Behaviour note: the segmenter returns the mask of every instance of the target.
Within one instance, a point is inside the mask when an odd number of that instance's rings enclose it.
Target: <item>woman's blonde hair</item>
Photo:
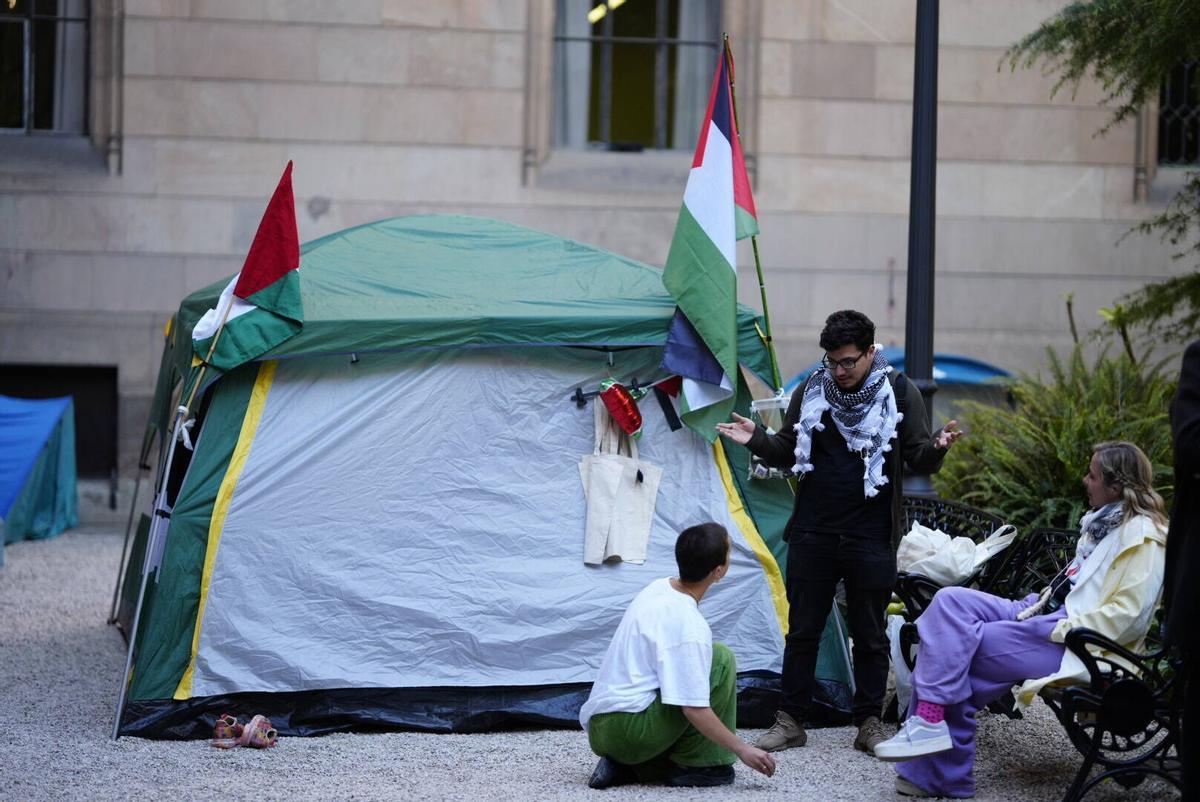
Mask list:
[[[1139,513],[1144,515],[1165,528],[1168,523],[1163,498],[1152,488],[1153,468],[1149,459],[1139,447],[1127,441],[1113,441],[1096,444],[1093,450],[1098,459],[1103,481],[1109,485],[1121,486],[1124,506],[1122,525]]]

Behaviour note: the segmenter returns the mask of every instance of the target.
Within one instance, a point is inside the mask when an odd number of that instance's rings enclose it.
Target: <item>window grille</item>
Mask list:
[[[720,0],[557,0],[555,21],[554,102],[553,142],[556,147],[599,148],[612,150],[690,149],[695,145],[720,47],[719,32],[721,12]]]
[[[86,132],[89,5],[87,0],[0,0],[0,131],[8,133],[61,133],[82,134]]]
[[[1158,130],[1158,161],[1160,165],[1200,165],[1200,60],[1191,60],[1180,64],[1163,83],[1160,95]]]

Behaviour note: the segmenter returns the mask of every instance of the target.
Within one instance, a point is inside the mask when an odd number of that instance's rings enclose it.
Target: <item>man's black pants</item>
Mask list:
[[[895,555],[888,535],[864,536],[853,533],[801,532],[789,533],[786,588],[789,605],[789,632],[786,639],[783,663],[781,709],[801,723],[810,706],[814,688],[818,646],[832,604],[839,579],[844,581],[847,610],[847,625],[853,641],[853,672],[856,687],[852,705],[853,722],[858,725],[871,716],[879,716],[885,695],[889,663],[889,644],[886,634],[885,614],[896,578]]]

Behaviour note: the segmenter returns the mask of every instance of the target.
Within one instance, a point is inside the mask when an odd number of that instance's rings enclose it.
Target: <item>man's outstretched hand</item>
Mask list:
[[[958,429],[958,424],[957,420],[949,420],[934,438],[934,445],[940,449],[946,449],[965,433]]]
[[[715,424],[718,434],[732,440],[744,446],[749,442],[756,427],[754,421],[732,412],[733,421]]]
[[[768,777],[772,777],[776,769],[776,764],[772,755],[765,751],[746,743],[737,755],[743,764],[756,771]]]

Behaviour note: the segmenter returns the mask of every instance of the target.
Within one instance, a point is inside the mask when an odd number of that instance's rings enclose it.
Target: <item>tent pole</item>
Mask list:
[[[756,268],[762,306],[765,335],[764,340],[767,347],[771,365],[774,385],[773,390],[780,392],[783,386],[773,341],[765,284],[757,240],[757,235],[751,235],[751,242]],[[723,35],[723,54],[729,74],[731,102],[735,126],[739,142],[741,138],[741,130],[738,118],[732,56],[728,33]]]
[[[135,485],[130,506],[130,510],[124,540],[123,549],[118,568],[116,583],[114,588],[110,612],[107,624],[112,625],[117,621],[117,609],[119,594],[122,583],[123,575],[126,571],[126,561],[128,554],[134,517],[137,504],[137,499],[142,478],[142,466],[139,466],[139,471],[135,481]]]
[[[158,518],[165,516],[165,498],[170,470],[176,446],[179,440],[181,426],[186,410],[181,410],[177,415],[157,497],[155,502],[151,527],[143,560],[141,579],[131,630],[129,634],[127,654],[111,738],[116,741],[119,737],[119,728],[127,697],[140,620],[148,581],[148,564],[156,552],[159,529]]]
[[[139,472],[136,479],[125,536],[121,561],[118,567],[117,582],[113,597],[108,624],[113,625],[117,619],[117,608],[120,590],[124,577],[128,570],[126,563],[127,554],[131,536],[132,528],[143,471],[149,471],[152,467],[147,461],[148,453],[155,437],[150,430],[151,422],[147,421],[147,434],[144,438],[139,461]],[[155,483],[154,494],[157,498],[160,483],[164,480],[165,475],[161,470],[170,452],[169,448],[165,453],[163,449],[165,438],[159,437],[159,452],[156,464],[160,470],[158,477],[161,481]]]

